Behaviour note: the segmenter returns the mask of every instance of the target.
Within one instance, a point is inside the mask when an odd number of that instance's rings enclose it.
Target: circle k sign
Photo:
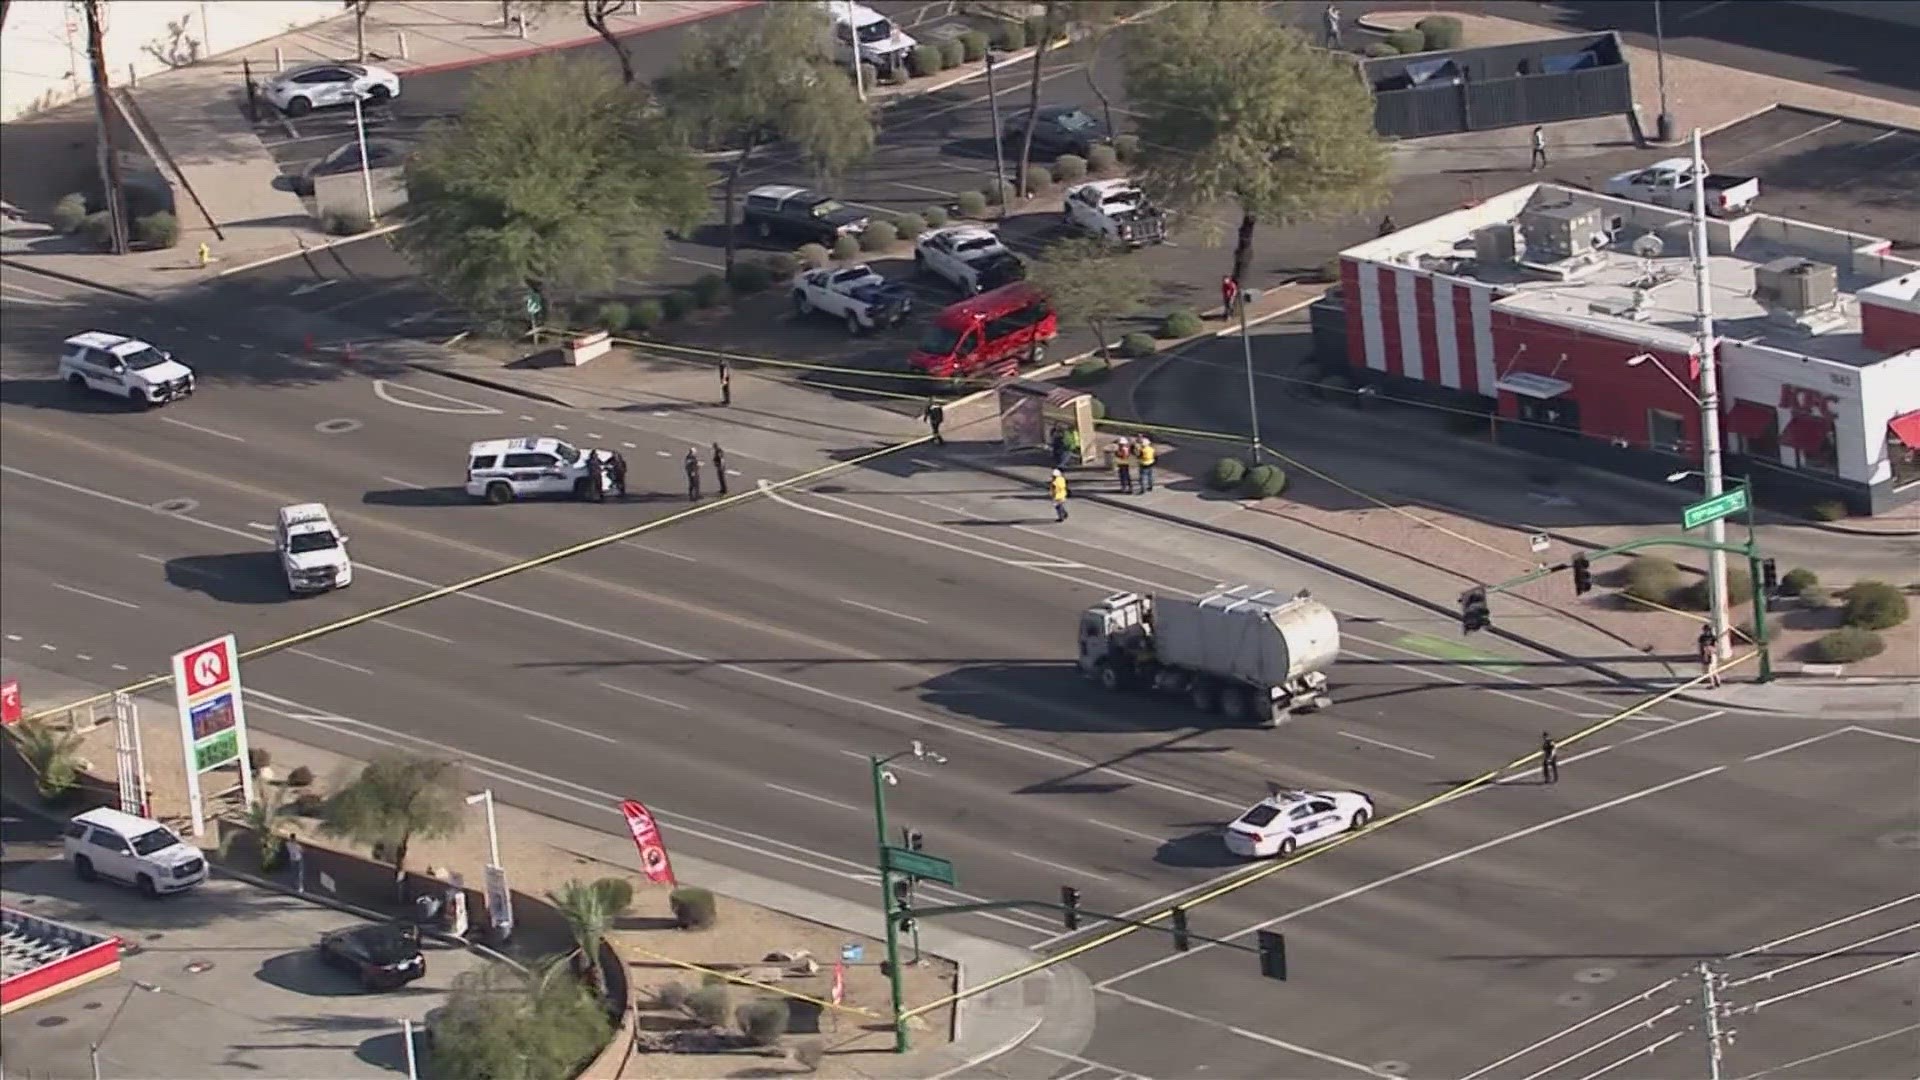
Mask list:
[[[189,698],[226,687],[233,679],[233,638],[229,636],[199,646],[180,654],[181,669],[185,677],[185,690]]]

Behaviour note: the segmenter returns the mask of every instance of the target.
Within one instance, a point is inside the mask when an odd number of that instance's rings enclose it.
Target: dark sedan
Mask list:
[[[361,148],[359,141],[355,140],[342,145],[309,166],[293,181],[298,194],[313,195],[317,177],[361,172],[362,166]],[[406,144],[389,140],[367,139],[366,144],[366,161],[368,169],[377,170],[404,165],[410,149]]]
[[[379,991],[397,989],[426,975],[426,962],[419,945],[419,929],[411,923],[362,924],[327,933],[321,939],[317,947],[324,961],[353,975],[365,989]]]
[[[1085,157],[1094,146],[1109,143],[1112,135],[1100,120],[1077,106],[1050,106],[1039,108],[1032,116],[1034,152],[1056,155],[1069,153]],[[1005,128],[1004,140],[1017,150],[1029,124],[1029,115],[1024,110],[1012,116]]]

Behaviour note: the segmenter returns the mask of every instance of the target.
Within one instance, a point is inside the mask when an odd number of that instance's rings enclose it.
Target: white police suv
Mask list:
[[[1374,817],[1375,809],[1371,797],[1359,792],[1275,791],[1228,825],[1224,834],[1225,847],[1233,854],[1246,858],[1288,857],[1301,848],[1329,839],[1343,832],[1363,828]]]
[[[65,340],[58,364],[58,377],[79,389],[89,389],[122,397],[140,407],[154,406],[193,394],[196,384],[193,372],[169,353],[137,338],[91,330]]]
[[[526,496],[569,496],[585,499],[589,493],[591,457],[598,456],[604,464],[612,455],[606,450],[582,450],[552,437],[526,437],[477,441],[469,447],[466,488],[467,495],[498,505]]]

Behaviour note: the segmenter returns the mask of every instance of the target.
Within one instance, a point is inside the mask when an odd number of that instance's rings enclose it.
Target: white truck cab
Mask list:
[[[353,569],[347,550],[347,537],[340,533],[324,504],[306,503],[279,508],[276,523],[276,547],[290,592],[297,594],[343,588],[351,584]]]
[[[58,377],[78,389],[89,389],[121,397],[137,407],[151,407],[188,396],[196,390],[194,373],[169,353],[135,337],[90,330],[65,340],[58,364]]]
[[[1144,192],[1129,178],[1087,181],[1068,189],[1065,194],[1063,214],[1067,226],[1082,233],[1103,238],[1113,243],[1134,247],[1160,243],[1166,239],[1167,225],[1164,213],[1150,201]]]
[[[919,44],[915,38],[901,30],[888,18],[866,5],[839,0],[819,0],[827,11],[833,27],[837,59],[843,63],[851,63],[857,45],[859,60],[881,69],[904,68],[911,52]]]
[[[465,489],[469,496],[498,505],[525,496],[569,496],[586,499],[590,480],[589,461],[597,455],[604,463],[612,458],[606,450],[583,450],[552,437],[524,437],[483,440],[470,444]]]

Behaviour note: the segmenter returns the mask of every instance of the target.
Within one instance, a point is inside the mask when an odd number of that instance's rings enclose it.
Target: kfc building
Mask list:
[[[1696,290],[1688,215],[1549,184],[1536,183],[1343,251],[1341,291],[1315,314],[1315,332],[1360,381],[1390,396],[1487,411],[1502,443],[1653,478],[1700,465],[1702,444],[1694,334]],[[1760,499],[1793,511],[1836,500],[1865,515],[1920,497],[1920,264],[1891,257],[1885,240],[1757,214],[1708,224],[1708,277],[1717,331],[1722,438],[1729,475],[1750,477]]]

